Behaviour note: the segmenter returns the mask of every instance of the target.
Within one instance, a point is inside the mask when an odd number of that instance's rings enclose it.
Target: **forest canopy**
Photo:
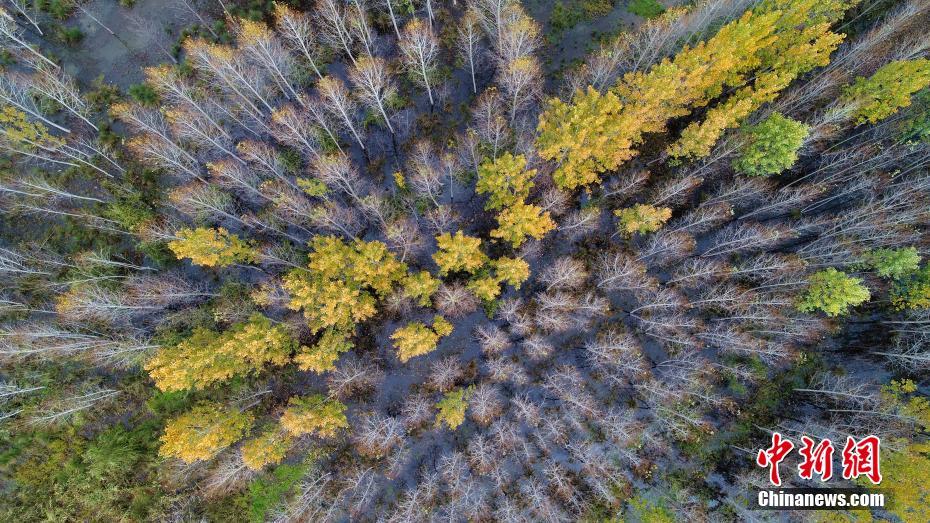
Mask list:
[[[702,0],[697,2],[342,0],[229,0],[37,1],[0,1],[0,468],[2,521],[586,521],[926,521],[930,486],[930,262],[930,0]],[[781,463],[780,488],[881,488],[893,502],[857,511],[756,511],[756,491],[773,486],[765,452],[779,440],[793,445]],[[882,475],[840,473],[852,458],[849,442],[869,442],[879,437]],[[810,475],[813,441],[834,444],[831,479]]]

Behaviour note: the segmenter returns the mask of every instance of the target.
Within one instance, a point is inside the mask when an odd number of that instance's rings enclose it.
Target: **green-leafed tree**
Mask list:
[[[846,315],[851,307],[856,306],[869,300],[871,296],[869,290],[862,284],[862,280],[848,275],[831,267],[813,274],[810,278],[808,288],[797,304],[798,311],[807,312],[821,311],[832,317]]]
[[[809,126],[786,117],[778,113],[774,113],[763,121],[753,126],[747,127],[742,130],[745,140],[733,165],[737,172],[751,176],[768,176],[778,174],[790,168],[797,161],[798,151],[803,144],[810,130]]]

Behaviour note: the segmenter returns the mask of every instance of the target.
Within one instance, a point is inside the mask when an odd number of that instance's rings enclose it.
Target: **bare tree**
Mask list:
[[[483,57],[482,53],[481,44],[482,37],[479,25],[479,15],[474,7],[469,7],[467,10],[458,27],[456,44],[459,52],[468,66],[473,90],[473,94],[477,94],[476,73],[476,69],[480,66]]]
[[[433,35],[431,27],[425,24],[420,19],[414,19],[407,23],[402,34],[399,39],[399,46],[405,58],[405,64],[408,69],[426,89],[431,108],[435,104],[431,85],[431,80],[435,75],[436,60],[439,49],[437,38]]]
[[[345,399],[353,398],[373,391],[382,381],[384,374],[375,364],[350,355],[340,358],[336,368],[331,371],[327,378],[327,382],[330,394],[338,398]]]
[[[53,128],[65,133],[71,133],[70,129],[59,124],[53,121],[47,116],[43,112],[38,106],[34,98],[30,93],[32,78],[21,74],[15,74],[5,73],[0,75],[0,100]]]
[[[35,13],[31,15],[30,14],[27,9],[29,8],[27,0],[6,0],[6,1],[36,29],[40,36],[45,36],[37,22],[38,8],[35,8]]]
[[[29,420],[30,423],[41,426],[45,426],[65,423],[79,413],[98,405],[112,400],[120,391],[112,389],[102,388],[90,386],[72,396],[54,397],[44,402]]]
[[[349,21],[350,30],[354,32],[357,40],[361,43],[365,50],[367,56],[374,56],[375,35],[368,21],[367,9],[364,0],[350,0],[355,9],[350,8]]]
[[[344,84],[340,79],[331,76],[327,76],[318,82],[318,89],[322,99],[326,102],[325,107],[335,116],[337,120],[342,122],[344,128],[349,130],[359,144],[362,149],[365,150],[364,142],[356,129],[356,109],[355,104]]]
[[[492,357],[486,360],[487,376],[491,381],[500,383],[507,382],[518,386],[523,385],[529,382],[529,378],[523,366],[509,358],[501,357]]]
[[[240,49],[259,67],[265,69],[279,90],[287,99],[299,101],[299,97],[291,82],[294,74],[294,66],[293,61],[285,46],[275,33],[261,22],[242,20],[233,25],[238,41]]]
[[[564,290],[577,289],[584,285],[587,279],[588,274],[583,262],[574,259],[570,257],[565,256],[557,259],[550,265],[541,272],[538,278],[540,282],[546,285],[546,290]]]
[[[498,82],[508,98],[508,111],[511,124],[516,121],[517,114],[536,100],[540,93],[542,71],[536,58],[524,56],[504,64],[498,73]]]
[[[500,115],[504,110],[502,101],[499,93],[494,87],[483,92],[476,100],[472,113],[474,132],[481,141],[492,146],[492,158],[497,158],[499,150],[504,148],[510,138],[510,129],[505,118]]]
[[[597,287],[604,290],[637,290],[654,288],[657,284],[655,280],[647,275],[645,265],[626,254],[621,252],[601,254],[596,264]]]
[[[357,95],[368,105],[379,112],[392,135],[396,134],[387,110],[390,99],[396,95],[396,88],[383,59],[371,57],[362,57],[356,62],[356,66],[350,70],[350,77],[357,90]]]
[[[442,392],[451,390],[455,383],[463,377],[465,369],[458,357],[453,355],[446,357],[435,362],[430,366],[430,373],[427,382],[432,389]]]
[[[352,48],[354,40],[349,24],[349,14],[346,7],[337,0],[318,0],[313,11],[319,20],[319,25],[322,30],[319,35],[326,44],[339,50],[347,55],[353,64],[357,64]]]
[[[479,302],[478,298],[463,285],[456,283],[451,284],[443,283],[439,288],[433,299],[437,308],[443,315],[451,317],[459,317],[470,313],[477,309]]]
[[[434,416],[434,403],[428,395],[421,393],[407,395],[401,409],[401,417],[408,431],[413,431],[423,427],[432,421]]]
[[[59,66],[46,57],[29,44],[23,39],[22,32],[15,19],[6,9],[0,7],[0,42],[3,47],[13,50],[25,50],[49,65],[56,68]]]
[[[489,356],[498,355],[502,353],[511,346],[511,341],[505,332],[498,327],[492,325],[490,326],[481,325],[475,328],[475,337],[485,354]]]
[[[275,17],[278,31],[287,47],[293,52],[303,57],[316,75],[319,80],[323,79],[320,67],[320,54],[319,43],[315,37],[315,33],[310,16],[302,12],[290,8],[282,3],[275,3]]]
[[[400,39],[401,35],[399,28],[398,19],[399,18],[395,10],[395,0],[381,0],[381,2],[386,8],[394,30],[397,38]]]
[[[73,79],[58,68],[51,68],[44,65],[36,68],[36,73],[32,76],[29,86],[31,91],[54,101],[67,111],[84,122],[96,131],[100,129],[89,118],[89,109]]]
[[[406,434],[402,423],[396,418],[375,413],[371,413],[360,417],[358,423],[354,425],[353,438],[357,450],[362,454],[369,457],[378,458],[386,456],[390,450],[401,442]]]
[[[470,415],[475,422],[481,425],[487,426],[493,420],[500,416],[503,411],[504,403],[496,387],[487,383],[482,383],[473,390],[469,397],[468,407]]]
[[[311,121],[304,112],[289,105],[277,109],[272,116],[271,132],[275,139],[302,152],[305,158],[318,159],[321,155],[320,151],[321,147],[314,127]]]
[[[440,205],[428,210],[424,216],[430,229],[434,234],[438,235],[444,232],[452,232],[460,228],[459,226],[460,218],[459,213],[453,209],[450,205]]]

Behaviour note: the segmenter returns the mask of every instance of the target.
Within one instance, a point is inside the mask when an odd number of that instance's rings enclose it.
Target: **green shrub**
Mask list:
[[[645,18],[653,18],[658,16],[665,12],[665,7],[655,0],[631,0],[628,6],[628,10],[632,13]]]
[[[559,34],[574,27],[583,19],[583,12],[575,2],[570,2],[568,7],[561,1],[557,1],[553,6],[549,22],[552,33]]]
[[[80,29],[76,27],[59,27],[56,33],[57,38],[67,45],[72,46],[77,44],[83,39],[84,35]]]
[[[918,270],[921,259],[920,255],[915,247],[906,247],[897,249],[883,248],[875,249],[866,253],[865,257],[867,265],[875,270],[879,277],[897,279],[912,273]]]
[[[581,0],[580,5],[582,10],[588,18],[607,16],[613,8],[613,0]]]
[[[266,515],[279,504],[283,501],[286,495],[291,492],[308,469],[305,465],[294,465],[284,464],[277,467],[272,474],[252,482],[249,486],[249,490],[247,494],[249,513],[249,519],[254,522],[261,522],[266,520]]]
[[[74,9],[75,5],[74,0],[35,0],[36,7],[40,10],[48,13],[59,20],[63,20],[69,17]]]
[[[148,107],[157,107],[159,103],[159,97],[156,91],[152,87],[147,84],[141,83],[143,84],[136,84],[129,87],[128,94],[136,101],[142,105]]]

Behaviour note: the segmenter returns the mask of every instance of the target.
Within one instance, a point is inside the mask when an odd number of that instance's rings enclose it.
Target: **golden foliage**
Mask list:
[[[427,307],[431,306],[431,297],[436,292],[440,285],[441,281],[431,276],[428,271],[420,271],[419,273],[411,274],[405,278],[403,291],[405,296],[416,300],[418,304],[423,307]]]
[[[654,232],[659,230],[670,219],[672,212],[670,208],[662,207],[657,207],[646,204],[638,204],[631,207],[615,210],[613,214],[619,218],[618,228],[620,232],[628,236],[638,233],[643,234]]]
[[[259,314],[255,314],[246,322],[235,325],[221,334],[204,328],[197,328],[189,338],[172,347],[163,347],[144,365],[158,388],[164,391],[175,391],[187,389],[201,389],[236,376],[242,376],[258,371],[264,364],[281,365],[288,363],[295,343],[284,325],[272,325],[271,320]]]
[[[159,452],[162,456],[177,458],[189,463],[210,459],[242,437],[252,427],[253,417],[249,412],[241,412],[237,409],[228,409],[218,403],[206,403],[194,407],[190,411],[174,418],[167,423],[164,434],[161,438],[162,445]]]
[[[344,332],[351,332],[356,323],[372,317],[376,312],[376,302],[391,292],[394,286],[405,277],[407,266],[396,259],[383,243],[378,241],[366,242],[357,238],[350,246],[335,236],[316,236],[313,241],[307,269],[297,269],[284,276],[283,286],[291,295],[289,306],[292,310],[303,310],[311,331],[315,333],[327,328],[335,328]]]
[[[176,232],[177,239],[169,242],[168,246],[178,259],[188,258],[196,265],[211,267],[224,267],[239,262],[255,262],[258,255],[257,251],[246,242],[222,228],[206,228],[200,227],[195,229],[183,229]]]
[[[328,399],[322,395],[316,394],[311,396],[301,397],[290,397],[288,405],[280,420],[280,425],[293,436],[298,436],[310,434],[323,438],[335,436],[339,430],[349,426],[345,415],[346,405],[336,400]]]
[[[549,211],[543,212],[541,208],[537,206],[520,202],[503,210],[497,217],[498,227],[490,232],[491,237],[501,239],[511,244],[515,248],[519,248],[529,236],[539,240],[547,233],[555,228],[555,222],[551,219]]]
[[[843,102],[853,108],[852,116],[857,124],[868,123],[875,123],[886,118],[901,109],[910,105],[912,95],[930,84],[930,59],[921,58],[912,60],[900,60],[889,63],[880,68],[869,78],[858,78],[853,85],[847,87],[843,95]]]
[[[477,194],[490,194],[485,210],[496,210],[522,202],[528,197],[530,191],[534,185],[532,181],[537,171],[534,169],[526,170],[526,159],[524,155],[515,156],[508,152],[495,159],[487,159],[479,166],[476,190]]]
[[[441,316],[438,315],[434,317],[432,328],[420,322],[412,322],[398,329],[391,335],[398,358],[402,363],[406,363],[409,359],[426,354],[433,351],[442,337],[449,335],[452,331],[452,325]]]
[[[300,370],[321,373],[333,370],[336,362],[342,353],[352,349],[354,345],[343,332],[330,328],[325,331],[313,347],[302,346],[300,352],[293,358]]]
[[[283,460],[293,441],[289,435],[284,433],[277,427],[273,427],[266,430],[256,437],[245,442],[242,446],[242,461],[250,469],[255,471],[262,470],[265,466],[279,463]]]
[[[9,105],[4,105],[0,111],[0,126],[5,140],[17,146],[27,150],[34,150],[38,148],[46,148],[53,149],[64,145],[64,141],[50,134],[47,127],[43,123],[30,121],[26,113]]]
[[[498,297],[501,291],[499,280],[491,276],[482,276],[473,279],[468,282],[466,286],[472,293],[480,299],[486,302],[492,301]]]
[[[462,231],[457,231],[454,236],[444,233],[436,237],[438,250],[431,256],[440,269],[439,274],[444,276],[451,272],[463,271],[469,273],[473,273],[479,269],[487,262],[488,258],[481,250],[481,239],[464,235]]]
[[[709,113],[706,122],[695,123],[669,151],[675,157],[705,156],[724,130],[734,127],[754,109],[772,99],[797,76],[826,63],[843,36],[828,31],[830,23],[840,18],[850,4],[842,2],[816,2],[812,0],[772,0],[726,24],[712,37],[693,46],[686,46],[671,59],[665,59],[648,70],[628,73],[610,92],[603,94],[589,87],[586,92],[577,92],[569,104],[552,99],[540,118],[537,146],[543,158],[557,161],[559,165],[552,177],[560,188],[572,189],[598,182],[600,173],[616,169],[637,153],[633,148],[643,142],[643,134],[664,132],[669,120],[687,115],[723,94],[726,88],[739,89],[733,98]]]
[[[520,258],[515,258],[503,257],[493,261],[492,263],[498,281],[502,282],[506,281],[510,285],[517,289],[530,277],[530,271],[528,263],[524,260]]]

